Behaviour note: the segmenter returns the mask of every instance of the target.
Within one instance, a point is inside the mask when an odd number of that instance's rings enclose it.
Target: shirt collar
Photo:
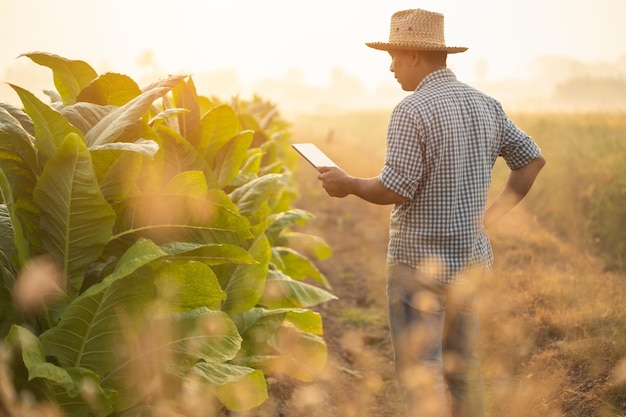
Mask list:
[[[453,81],[457,78],[450,68],[443,68],[432,72],[425,77],[420,83],[417,87],[415,91],[417,91],[424,87],[428,84],[433,82],[437,82],[443,80],[449,80]]]

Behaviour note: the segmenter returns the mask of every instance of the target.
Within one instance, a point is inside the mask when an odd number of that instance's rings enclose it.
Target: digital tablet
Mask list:
[[[299,143],[295,144],[292,144],[292,147],[310,163],[314,167],[319,170],[319,167],[337,167],[337,164],[333,161],[314,144],[312,143]]]

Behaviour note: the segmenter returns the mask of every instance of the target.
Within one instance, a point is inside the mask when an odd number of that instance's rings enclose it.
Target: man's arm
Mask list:
[[[484,226],[487,228],[494,224],[496,221],[507,213],[523,199],[531,188],[537,176],[545,164],[545,160],[542,155],[522,167],[511,171],[504,189],[487,209],[485,213],[484,222]]]
[[[362,178],[352,177],[339,168],[333,167],[320,167],[318,179],[322,181],[322,185],[330,196],[342,198],[351,194],[372,203],[381,205],[400,204],[406,201],[406,198],[392,191],[385,187],[379,182],[377,177],[369,178]]]

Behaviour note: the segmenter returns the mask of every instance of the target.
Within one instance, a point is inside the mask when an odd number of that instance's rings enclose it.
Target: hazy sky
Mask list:
[[[449,64],[463,79],[475,76],[477,62],[486,62],[487,78],[525,77],[528,65],[536,56],[555,54],[582,60],[611,61],[626,54],[626,0],[429,0],[415,1],[393,0],[167,0],[0,0],[0,81],[6,84],[24,64],[38,66],[19,55],[26,52],[45,51],[69,58],[86,60],[99,72],[109,70],[135,76],[139,55],[150,50],[156,64],[170,73],[195,73],[234,68],[238,70],[243,85],[265,77],[280,77],[292,68],[302,68],[305,80],[324,84],[332,68],[339,67],[369,83],[375,83],[383,77],[390,78],[388,54],[365,47],[364,42],[388,40],[390,15],[395,11],[410,8],[422,8],[444,13],[447,44],[470,47],[468,52],[450,57]],[[0,92],[0,100],[7,91],[4,87]]]

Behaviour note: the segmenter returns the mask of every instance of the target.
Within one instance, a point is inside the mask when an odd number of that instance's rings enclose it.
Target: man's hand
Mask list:
[[[532,186],[537,176],[545,164],[545,160],[542,155],[526,165],[510,172],[507,182],[503,190],[486,210],[483,223],[486,228],[490,227],[493,224],[519,203],[526,195]]]
[[[355,179],[337,167],[319,167],[318,169],[320,173],[318,178],[322,183],[323,187],[330,196],[342,198],[352,193],[350,189],[351,185],[351,181]]]
[[[330,196],[342,198],[352,194],[362,199],[372,203],[381,205],[396,204],[401,204],[406,201],[406,198],[384,187],[379,181],[377,177],[369,178],[362,178],[352,177],[339,168],[335,167],[319,167],[319,174],[318,179],[322,181],[322,185],[326,191]]]

